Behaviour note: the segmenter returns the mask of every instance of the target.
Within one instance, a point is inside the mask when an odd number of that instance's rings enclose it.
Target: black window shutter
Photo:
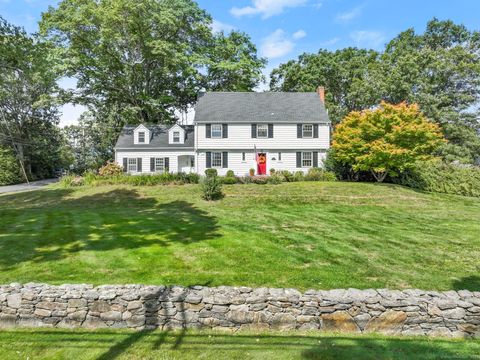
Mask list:
[[[137,158],[137,172],[142,172],[142,158]]]
[[[222,137],[224,138],[228,138],[228,124],[222,124]]]
[[[155,172],[155,158],[150,158],[150,170],[151,172]]]
[[[302,167],[301,165],[301,161],[302,153],[300,152],[296,152],[296,166],[297,168],[301,168]]]
[[[123,158],[123,168],[124,172],[127,172],[127,164],[128,160],[127,158]]]
[[[318,128],[318,124],[314,124],[313,127],[313,136],[314,138],[318,138],[319,137]]]
[[[206,152],[206,168],[211,168],[211,152]]]
[[[223,152],[222,157],[222,167],[224,168],[228,168],[228,152]]]
[[[169,172],[169,158],[167,157],[165,158],[164,159],[164,172]]]
[[[316,152],[313,152],[313,167],[318,167],[318,152],[314,151]]]
[[[297,138],[302,138],[302,124],[297,124]]]
[[[206,124],[206,138],[211,138],[211,124]]]
[[[256,124],[252,124],[251,127],[251,136],[252,138],[256,138],[257,136],[257,126]]]
[[[273,124],[268,124],[268,138],[273,138]]]

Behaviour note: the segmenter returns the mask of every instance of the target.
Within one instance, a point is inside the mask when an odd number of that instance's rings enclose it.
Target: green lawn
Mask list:
[[[47,329],[0,331],[0,358],[12,360],[17,359],[74,359],[78,360],[93,359],[103,360],[124,359],[134,360],[147,359],[262,359],[356,359],[415,359],[419,360],[458,359],[480,359],[480,340],[456,340],[417,338],[348,335],[307,333],[247,333],[243,332],[232,334],[213,332],[140,332],[105,330],[100,331]]]
[[[110,186],[63,189],[58,185],[37,191],[0,196],[0,283],[18,282],[79,283],[114,283],[236,285],[327,289],[332,288],[384,288],[463,289],[480,290],[480,199],[418,192],[400,186],[359,183],[316,183],[312,182],[275,185],[239,185],[225,186],[226,198],[210,204],[201,199],[198,185],[144,187]]]

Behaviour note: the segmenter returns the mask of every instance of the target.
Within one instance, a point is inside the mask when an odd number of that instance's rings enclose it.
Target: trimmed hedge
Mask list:
[[[14,184],[22,182],[22,179],[19,165],[17,160],[12,150],[8,148],[0,147],[0,185],[7,185]]]
[[[435,161],[421,162],[416,163],[415,166],[398,177],[392,178],[392,182],[402,185],[425,191],[461,195],[467,196],[480,197],[480,168],[472,166],[449,164],[436,160]]]
[[[177,174],[167,173],[160,174],[130,175],[126,174],[107,176],[100,176],[90,172],[88,172],[82,177],[65,176],[60,181],[61,185],[65,187],[84,185],[96,186],[101,185],[115,185],[120,184],[136,186],[152,186],[156,185],[183,184],[195,184],[199,183],[200,177],[198,174],[176,173]]]

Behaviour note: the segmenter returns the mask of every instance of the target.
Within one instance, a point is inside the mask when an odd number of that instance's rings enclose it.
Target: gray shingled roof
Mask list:
[[[169,144],[168,137],[168,130],[174,125],[143,125],[150,130],[150,144],[134,144],[134,130],[140,125],[126,125],[122,130],[115,146],[116,149],[122,148],[123,149],[130,148],[141,149],[143,148],[147,149],[156,148],[160,149],[165,148],[173,149],[178,148],[194,148],[194,128],[192,125],[184,126],[180,126],[185,129],[186,137],[184,144]]]
[[[276,123],[329,123],[330,121],[324,106],[316,92],[264,92],[260,93],[250,92],[209,92],[200,97],[195,108],[195,122],[200,123],[257,123],[261,122]]]

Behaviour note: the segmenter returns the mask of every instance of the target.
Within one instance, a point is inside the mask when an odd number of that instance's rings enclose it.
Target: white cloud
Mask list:
[[[303,30],[299,30],[292,35],[293,39],[297,40],[303,38],[307,35],[305,31]]]
[[[268,18],[272,16],[281,14],[285,8],[291,8],[305,5],[307,2],[307,0],[252,0],[252,6],[248,6],[240,8],[234,7],[230,10],[231,14],[237,17],[248,15],[261,15],[263,19]]]
[[[289,39],[286,34],[282,29],[278,29],[263,39],[260,50],[262,55],[270,59],[274,58],[278,58],[284,56],[292,51],[295,45],[294,42]]]
[[[320,46],[327,47],[336,44],[340,39],[339,37],[336,37],[329,39],[320,43]]]
[[[218,33],[224,31],[222,32],[228,33],[235,29],[236,28],[232,25],[224,23],[214,19],[212,22],[211,27],[213,32]]]
[[[376,49],[381,48],[384,44],[386,36],[382,32],[376,31],[358,30],[360,31],[354,31],[350,33],[351,39],[355,42],[356,46],[361,47]]]
[[[338,14],[335,19],[338,22],[343,23],[347,23],[354,19],[355,18],[361,15],[361,7],[357,7],[355,8],[354,8],[349,11],[342,13]]]
[[[317,1],[317,2],[313,4],[313,7],[316,9],[320,9],[323,5],[324,4],[320,1]]]

